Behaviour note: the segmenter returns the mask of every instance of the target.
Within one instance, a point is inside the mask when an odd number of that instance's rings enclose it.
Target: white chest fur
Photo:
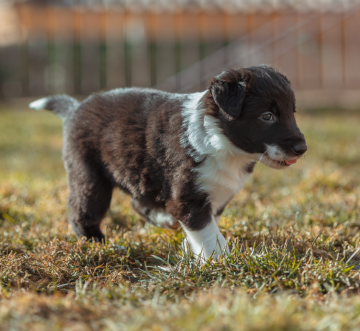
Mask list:
[[[198,183],[199,189],[206,192],[209,196],[214,214],[230,200],[236,193],[242,189],[250,174],[245,171],[246,165],[255,160],[253,156],[234,146],[221,130],[216,119],[211,116],[204,116],[205,109],[199,108],[199,102],[206,92],[192,94],[187,102],[184,106],[183,112],[185,136],[182,140],[184,147],[191,147],[196,151],[192,155],[196,161],[204,161],[201,165],[194,170],[198,175]]]
[[[198,183],[201,190],[205,191],[209,195],[213,211],[213,215],[228,202],[230,201],[233,196],[243,188],[249,176],[249,174],[243,170],[249,162],[248,158],[241,156],[234,156],[227,154],[220,158],[212,156],[208,156],[202,165],[197,169],[198,175]]]

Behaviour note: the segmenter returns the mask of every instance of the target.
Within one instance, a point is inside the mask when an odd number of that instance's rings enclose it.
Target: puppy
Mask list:
[[[62,119],[64,140],[63,155],[69,186],[69,218],[76,235],[101,241],[104,237],[100,229],[100,223],[110,205],[113,188],[118,187],[132,196],[132,206],[145,220],[157,226],[173,229],[181,226],[186,234],[186,240],[195,255],[206,259],[212,255],[216,258],[229,251],[226,241],[218,227],[220,217],[226,205],[244,185],[258,160],[271,168],[284,169],[295,163],[307,150],[306,142],[295,121],[295,97],[288,78],[269,66],[262,65],[245,68],[226,70],[212,79],[206,91],[192,94],[174,94],[151,89],[127,88],[93,94],[81,103],[66,95],[48,97],[32,102],[29,108],[50,110]]]

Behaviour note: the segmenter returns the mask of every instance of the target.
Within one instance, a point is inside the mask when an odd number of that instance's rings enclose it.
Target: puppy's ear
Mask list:
[[[246,86],[245,82],[241,81],[227,81],[216,77],[212,82],[210,87],[210,91],[216,104],[220,108],[226,113],[232,117],[237,117],[240,115],[243,102],[245,96]]]

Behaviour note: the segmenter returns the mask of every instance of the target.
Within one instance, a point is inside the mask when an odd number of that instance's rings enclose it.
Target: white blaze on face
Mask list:
[[[265,144],[266,148],[266,152],[259,156],[259,161],[268,166],[275,169],[282,169],[293,164],[297,161],[298,157],[294,157],[290,158],[287,155],[279,146],[275,145],[271,145]]]
[[[282,151],[280,147],[275,145],[270,145],[266,144],[267,152],[268,156],[273,159],[279,161],[283,161],[286,156],[286,154]]]

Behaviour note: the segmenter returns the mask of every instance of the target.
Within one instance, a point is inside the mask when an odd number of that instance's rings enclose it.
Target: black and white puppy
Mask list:
[[[307,148],[304,137],[295,122],[295,96],[288,79],[270,66],[262,65],[245,68],[226,70],[211,80],[208,91],[190,94],[173,94],[151,89],[125,88],[94,94],[81,103],[66,95],[48,97],[30,103],[30,108],[51,110],[63,120],[64,136],[63,158],[68,177],[69,193],[68,201],[70,222],[77,235],[100,240],[104,238],[100,228],[101,221],[109,207],[113,188],[118,187],[132,196],[132,206],[145,220],[155,225],[166,228],[182,227],[186,234],[186,239],[195,254],[207,258],[213,253],[216,258],[228,250],[226,241],[218,227],[219,218],[226,205],[244,185],[258,160],[271,168],[281,169],[288,167],[306,152]]]

